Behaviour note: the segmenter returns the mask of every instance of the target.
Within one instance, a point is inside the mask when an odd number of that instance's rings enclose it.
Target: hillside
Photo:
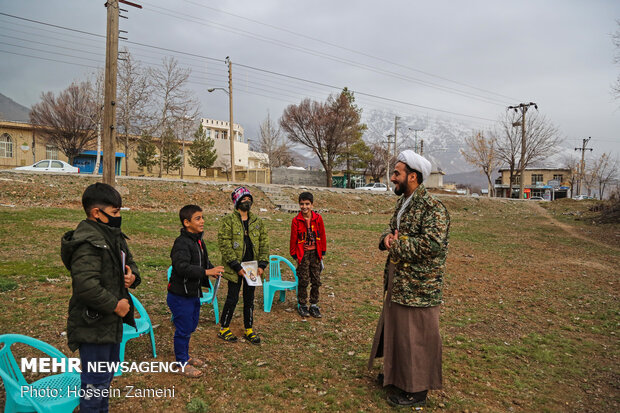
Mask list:
[[[0,93],[0,119],[4,120],[15,121],[29,121],[29,114],[30,110],[26,107],[14,101],[8,97]]]

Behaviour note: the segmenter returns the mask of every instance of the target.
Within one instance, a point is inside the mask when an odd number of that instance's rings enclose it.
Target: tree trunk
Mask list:
[[[326,186],[328,187],[332,187],[332,171],[331,169],[329,170],[326,169]]]

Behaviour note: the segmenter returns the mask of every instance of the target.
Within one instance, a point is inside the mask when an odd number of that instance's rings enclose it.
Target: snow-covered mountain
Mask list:
[[[397,150],[414,149],[416,142],[416,132],[417,134],[417,147],[422,146],[422,153],[446,173],[455,173],[471,171],[473,167],[466,163],[460,154],[460,150],[464,145],[464,139],[473,133],[471,127],[463,123],[459,123],[453,119],[441,118],[431,118],[412,116],[399,116],[397,124]],[[372,111],[366,114],[363,120],[368,126],[364,139],[368,142],[380,142],[386,146],[387,135],[394,135],[394,113],[378,111]],[[393,146],[393,136],[391,140]]]
[[[422,154],[447,174],[469,173],[477,168],[466,162],[459,151],[465,147],[465,138],[475,133],[476,129],[464,122],[460,122],[454,119],[438,117],[430,118],[412,115],[414,116],[399,116],[397,124],[397,150],[414,149],[415,145],[415,129],[417,129],[417,148],[423,139]],[[373,111],[363,114],[363,121],[367,124],[368,128],[364,136],[365,142],[380,142],[386,146],[387,135],[394,135],[394,114],[389,112]],[[566,164],[566,159],[575,156],[573,149],[568,147],[568,143],[562,143],[555,152],[549,154],[547,159],[535,163],[561,167]],[[390,138],[391,142],[391,150],[393,150],[393,138]]]

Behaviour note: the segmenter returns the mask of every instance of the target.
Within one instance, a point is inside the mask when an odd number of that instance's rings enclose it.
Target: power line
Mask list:
[[[201,7],[212,10],[261,25],[288,33],[333,47],[390,64],[429,76],[457,84],[487,93],[493,94],[502,97],[512,100],[517,100],[517,99],[491,91],[466,84],[411,67],[397,63],[393,61],[339,45],[297,32],[284,28],[273,25],[232,13],[228,12],[212,7],[204,5],[188,0],[183,0],[186,2]]]

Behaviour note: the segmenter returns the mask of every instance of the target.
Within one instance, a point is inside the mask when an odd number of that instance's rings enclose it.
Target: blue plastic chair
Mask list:
[[[215,316],[215,324],[219,324],[219,308],[217,298],[218,297],[213,295],[213,290],[214,288],[211,280],[209,277],[209,291],[205,293],[203,291],[203,296],[200,300],[201,307],[204,303],[213,305],[213,309]],[[172,266],[169,266],[167,273],[167,278],[169,282],[172,270]]]
[[[22,343],[30,346],[57,360],[68,359],[63,353],[49,344],[27,336],[16,334],[8,334],[0,336],[0,373],[6,393],[5,413],[11,412],[32,412],[55,413],[70,412],[79,405],[79,397],[77,393],[70,395],[68,389],[79,391],[81,385],[80,374],[76,372],[69,372],[50,375],[31,383],[27,383],[10,349],[13,344]],[[21,386],[28,386],[32,388],[32,392],[21,394]],[[52,389],[57,390],[57,392],[46,391]],[[39,395],[43,397],[33,397]]]
[[[119,356],[120,362],[124,362],[125,347],[127,342],[131,339],[139,337],[149,332],[152,346],[153,357],[156,358],[156,347],[152,323],[144,307],[138,299],[134,295],[130,293],[131,298],[135,309],[140,316],[140,318],[135,318],[137,329],[127,324],[123,324],[123,334],[122,341],[120,345],[120,352]],[[115,374],[115,376],[119,376],[123,374],[120,368]]]
[[[295,266],[287,259],[283,257],[275,255],[271,255],[269,258],[269,278],[263,281],[263,287],[264,309],[265,312],[270,312],[273,303],[274,295],[277,291],[280,291],[280,301],[285,302],[285,292],[288,290],[295,290],[295,297],[297,297],[298,283],[298,279]],[[280,265],[280,263],[284,263],[290,268],[295,279],[294,281],[288,281],[282,280]]]

